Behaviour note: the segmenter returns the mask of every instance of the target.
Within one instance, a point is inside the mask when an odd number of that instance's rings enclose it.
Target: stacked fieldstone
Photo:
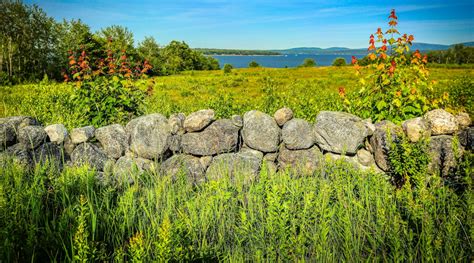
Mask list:
[[[365,120],[348,113],[324,111],[319,113],[314,124],[302,119],[293,118],[293,111],[283,107],[272,116],[255,110],[245,113],[243,117],[235,115],[228,119],[216,120],[214,111],[209,109],[195,112],[186,117],[183,113],[171,115],[168,119],[160,114],[151,114],[133,119],[125,126],[114,124],[96,129],[91,126],[72,129],[69,133],[62,123],[44,127],[31,117],[10,117],[0,119],[0,148],[2,156],[10,155],[27,165],[52,161],[59,166],[88,164],[96,170],[118,176],[126,176],[132,172],[141,172],[149,170],[176,175],[182,171],[192,180],[197,183],[227,175],[246,174],[250,180],[257,176],[264,163],[270,173],[291,168],[300,174],[310,174],[323,165],[323,160],[343,160],[360,169],[372,169],[377,172],[388,172],[390,168],[388,157],[391,141],[395,141],[403,133],[413,142],[430,137],[431,170],[448,177],[464,150],[472,150],[474,143],[474,128],[468,114],[462,113],[455,116],[441,109],[430,111],[423,116],[405,121],[400,127],[388,121],[384,121],[373,124],[369,118]]]

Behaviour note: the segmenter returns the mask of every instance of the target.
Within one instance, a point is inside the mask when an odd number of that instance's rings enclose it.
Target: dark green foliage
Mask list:
[[[340,57],[338,58],[337,58],[333,61],[332,66],[345,66],[346,64],[346,60],[344,58]]]
[[[414,187],[418,187],[424,184],[428,174],[429,152],[429,143],[427,139],[422,139],[415,143],[411,143],[404,133],[398,135],[397,140],[390,142],[389,161],[389,167],[390,169],[389,174],[393,181],[393,183],[399,186],[403,186],[407,182]],[[389,134],[387,138],[392,138]]]
[[[472,216],[468,207],[472,193],[472,182],[468,179],[465,191],[457,193],[436,176],[431,177],[416,188],[407,187],[395,188],[381,175],[357,171],[343,163],[327,163],[312,176],[299,176],[291,173],[267,174],[265,166],[257,179],[249,182],[246,174],[233,174],[231,178],[224,170],[222,179],[194,185],[182,174],[175,178],[154,173],[139,175],[132,173],[134,184],[116,184],[107,173],[98,180],[97,173],[84,168],[67,168],[62,173],[48,166],[39,167],[29,172],[17,165],[8,162],[0,167],[0,259],[5,262],[50,261],[63,262],[76,261],[118,262],[142,260],[146,262],[159,261],[260,261],[373,262],[405,260],[409,262],[429,261],[450,262],[468,262],[472,255]]]
[[[310,58],[306,58],[301,65],[303,67],[312,67],[316,66],[316,63],[314,59]]]
[[[162,61],[161,70],[162,74],[173,74],[181,71],[190,70],[213,70],[219,68],[217,61],[211,57],[205,56],[201,53],[193,50],[184,42],[172,41],[165,47],[161,51],[161,55]]]
[[[194,50],[201,52],[207,55],[280,55],[280,53],[278,52],[263,50],[249,50],[223,49],[203,48],[195,48]]]
[[[248,66],[250,68],[256,68],[261,66],[255,61],[251,61]]]
[[[456,44],[447,50],[443,50],[431,51],[427,53],[428,61],[432,63],[445,64],[467,64],[474,63],[474,47],[465,46],[461,44]]]
[[[121,79],[118,77],[97,77],[91,81],[83,82],[80,87],[76,87],[74,93],[71,97],[71,103],[77,111],[82,115],[83,125],[91,124],[97,127],[113,123],[125,123],[133,117],[139,116],[142,112],[142,106],[145,95],[145,91],[139,88],[136,84],[129,80]]]
[[[225,64],[223,68],[223,72],[226,74],[231,73],[233,68],[234,67],[230,64]]]

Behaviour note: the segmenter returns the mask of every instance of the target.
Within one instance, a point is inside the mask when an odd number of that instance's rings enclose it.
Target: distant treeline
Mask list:
[[[429,51],[427,54],[429,63],[446,64],[467,64],[474,63],[474,47],[466,46],[461,44],[457,44],[447,50]]]
[[[278,52],[262,50],[247,50],[227,49],[222,49],[202,48],[197,48],[193,49],[203,53],[207,55],[282,55]]]
[[[187,70],[206,70],[219,69],[219,64],[217,60],[198,51],[191,49],[185,42],[173,41],[165,46],[160,46],[153,37],[145,37],[144,40],[135,45],[133,33],[125,27],[113,25],[104,28],[96,32],[91,32],[91,28],[80,20],[64,20],[60,22],[56,21],[36,5],[27,5],[17,1],[2,1],[0,3],[0,85],[11,84],[27,81],[34,81],[42,79],[46,76],[50,79],[61,80],[68,69],[69,57],[74,54],[79,54],[84,51],[90,63],[99,63],[107,57],[107,53],[119,54],[126,53],[127,57],[138,63],[146,61],[154,67],[148,74],[159,75],[165,75]]]

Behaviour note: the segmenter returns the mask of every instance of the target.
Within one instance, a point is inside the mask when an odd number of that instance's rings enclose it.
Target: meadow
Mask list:
[[[142,114],[159,112],[167,116],[173,113],[182,112],[186,114],[205,108],[215,109],[217,117],[229,117],[234,114],[242,114],[248,110],[257,109],[271,114],[285,105],[293,110],[296,117],[313,121],[320,110],[343,110],[342,101],[338,95],[339,88],[343,87],[349,92],[356,89],[359,80],[352,67],[317,67],[309,68],[273,69],[269,68],[234,69],[228,74],[218,71],[190,71],[171,76],[155,77],[137,81],[135,84],[148,92],[141,110]],[[70,101],[75,86],[44,81],[38,84],[29,84],[0,87],[0,117],[19,115],[33,116],[45,124],[62,123],[69,128],[90,124],[86,116],[81,114]],[[469,68],[430,68],[430,76],[435,92],[430,96],[439,96],[445,92],[449,93],[450,98],[443,106],[452,111],[464,110],[473,115],[474,84],[472,80],[474,75],[474,70]]]
[[[256,178],[249,182],[244,174],[233,175],[233,180],[222,170],[223,178],[195,185],[183,174],[175,178],[155,172],[133,173],[134,184],[115,179],[108,173],[101,175],[87,167],[67,167],[60,172],[54,164],[38,166],[31,170],[9,160],[0,165],[0,261],[11,262],[73,261],[82,262],[104,261],[125,262],[210,261],[320,261],[324,262],[413,261],[471,262],[473,255],[473,189],[472,180],[474,156],[467,153],[451,178],[442,178],[435,174],[428,174],[421,164],[410,170],[411,176],[421,179],[417,185],[406,184],[400,187],[392,185],[385,175],[357,170],[345,163],[326,160],[314,174],[304,177],[289,170],[270,174],[264,166]],[[148,93],[140,111],[144,114],[157,112],[167,115],[178,112],[190,113],[203,108],[213,108],[219,118],[243,113],[251,109],[258,109],[271,114],[277,109],[286,106],[294,110],[295,116],[313,122],[320,110],[344,110],[339,93],[341,86],[349,92],[356,90],[358,78],[351,67],[319,67],[315,68],[274,69],[263,68],[235,69],[226,75],[223,71],[188,71],[176,75],[138,80],[134,83]],[[44,80],[40,83],[0,87],[0,116],[31,115],[45,124],[63,123],[69,128],[90,124],[90,120],[69,100],[76,86]],[[430,80],[434,86],[433,96],[450,93],[443,106],[451,112],[466,111],[473,115],[473,69],[431,68]],[[394,164],[403,170],[404,162]]]

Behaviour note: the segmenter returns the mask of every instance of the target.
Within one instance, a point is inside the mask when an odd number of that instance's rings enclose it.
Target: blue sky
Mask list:
[[[386,28],[388,14],[392,8],[396,8],[399,19],[399,30],[403,33],[414,34],[416,42],[447,44],[474,41],[474,0],[428,1],[367,1],[291,0],[284,1],[274,0],[246,0],[242,1],[204,0],[148,0],[144,1],[100,0],[95,1],[75,0],[27,0],[26,3],[36,3],[57,20],[68,19],[81,19],[95,31],[112,24],[116,24],[128,27],[134,34],[136,42],[142,40],[144,36],[153,36],[161,44],[166,44],[172,40],[183,40],[193,47],[235,48],[244,49],[275,49],[307,46],[316,47],[328,47],[339,46],[355,48],[367,46],[368,37],[379,27]]]

